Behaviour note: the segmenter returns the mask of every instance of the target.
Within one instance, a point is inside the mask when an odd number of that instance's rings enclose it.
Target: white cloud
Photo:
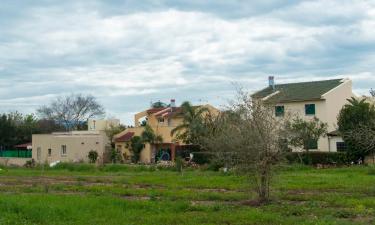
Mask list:
[[[29,9],[10,27],[0,27],[0,45],[0,105],[36,105],[54,96],[77,91],[97,95],[106,105],[108,110],[123,116],[134,110],[127,106],[117,108],[117,101],[121,98],[133,99],[138,108],[148,106],[147,100],[159,96],[178,95],[183,97],[216,101],[213,96],[226,96],[233,89],[230,83],[236,82],[253,90],[260,88],[265,83],[267,74],[275,74],[278,82],[330,78],[347,74],[364,89],[370,84],[361,82],[361,77],[374,75],[371,66],[375,63],[373,51],[375,39],[375,5],[369,1],[302,1],[281,8],[277,7],[254,14],[257,10],[240,5],[232,7],[251,12],[247,14],[243,11],[230,18],[222,9],[210,10],[190,6],[185,11],[183,5],[176,7],[165,7],[160,2],[158,10],[134,10],[129,13],[101,11],[104,7],[94,4],[86,7],[82,4],[69,5],[37,6]],[[260,8],[271,8],[271,4],[263,5],[259,4]],[[193,3],[205,8],[206,4]],[[279,6],[278,1],[272,3]],[[141,100],[135,101],[135,96]]]

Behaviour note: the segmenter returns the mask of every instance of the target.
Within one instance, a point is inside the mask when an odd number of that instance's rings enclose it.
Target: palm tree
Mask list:
[[[172,136],[176,135],[176,139],[184,142],[188,144],[199,144],[200,137],[205,134],[204,114],[209,112],[208,108],[204,107],[196,107],[191,105],[191,103],[186,101],[182,103],[181,107],[183,116],[183,123],[176,127],[170,132]]]

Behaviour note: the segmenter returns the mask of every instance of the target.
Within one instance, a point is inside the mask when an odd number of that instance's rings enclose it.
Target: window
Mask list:
[[[52,151],[52,149],[50,147],[48,150],[48,155],[50,158]]]
[[[66,156],[67,154],[67,149],[66,145],[62,145],[61,148],[61,156]]]
[[[158,122],[160,123],[164,123],[164,118],[158,118]]]
[[[278,117],[284,116],[284,106],[275,106],[275,116]]]
[[[304,147],[310,150],[314,149],[318,149],[318,141],[316,140],[310,140],[306,143],[308,144]]]
[[[305,115],[315,115],[315,104],[305,104]]]
[[[342,152],[347,150],[347,146],[345,142],[336,142],[336,148],[338,152]]]

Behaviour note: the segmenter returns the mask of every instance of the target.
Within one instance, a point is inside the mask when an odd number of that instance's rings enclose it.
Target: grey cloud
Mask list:
[[[109,114],[120,117],[129,124],[132,120],[132,112],[144,109],[153,101],[175,98],[179,101],[189,100],[195,103],[209,102],[218,106],[234,95],[234,82],[251,91],[264,87],[268,74],[276,75],[276,82],[284,82],[341,77],[353,78],[355,91],[361,94],[375,85],[374,76],[375,16],[373,3],[369,1],[239,1],[172,1],[168,0],[148,1],[51,1],[15,1],[5,0],[0,6],[0,111],[15,109],[25,112],[32,112],[39,104],[47,102],[57,95],[81,92],[94,94],[105,106]]]

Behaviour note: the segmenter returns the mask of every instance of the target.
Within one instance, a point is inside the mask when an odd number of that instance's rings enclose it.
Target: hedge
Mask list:
[[[350,157],[344,152],[290,152],[292,153],[287,153],[286,158],[286,160],[290,163],[300,163],[302,158],[302,162],[307,165],[325,164],[329,164],[344,165],[350,163]]]

